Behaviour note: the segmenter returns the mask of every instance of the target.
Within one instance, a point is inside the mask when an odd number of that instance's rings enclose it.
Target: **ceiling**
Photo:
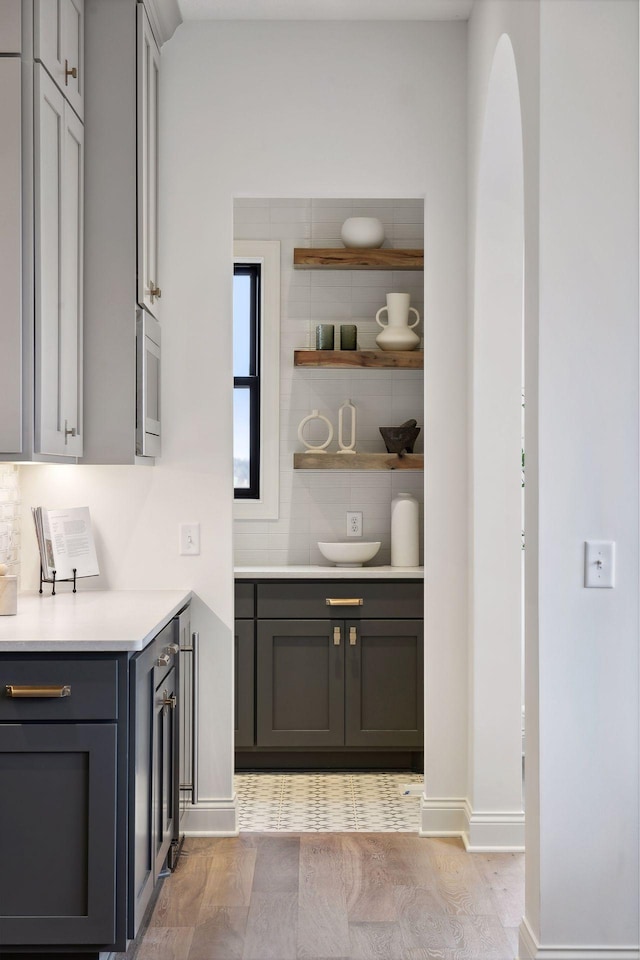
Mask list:
[[[470,15],[474,0],[178,0],[184,20],[341,20],[352,21],[391,20],[395,21],[418,20],[466,20]]]

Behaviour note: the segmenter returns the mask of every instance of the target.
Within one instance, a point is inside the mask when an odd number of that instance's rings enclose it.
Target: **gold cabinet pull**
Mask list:
[[[341,641],[341,630],[340,626],[335,626],[333,629],[333,641],[335,646],[339,646]]]
[[[365,601],[361,598],[326,598],[326,605],[339,607],[346,606],[362,606]]]
[[[69,85],[68,84],[68,78],[71,77],[77,80],[77,67],[68,67],[68,62],[69,61],[65,60],[65,86]]]
[[[350,626],[349,631],[349,642],[351,646],[355,646],[357,643],[357,628],[354,626]]]
[[[71,696],[71,685],[20,685],[8,684],[5,688],[7,697],[12,698],[62,698]]]
[[[153,303],[155,298],[160,299],[162,294],[161,289],[155,285],[153,281],[149,281],[149,292],[151,303]]]

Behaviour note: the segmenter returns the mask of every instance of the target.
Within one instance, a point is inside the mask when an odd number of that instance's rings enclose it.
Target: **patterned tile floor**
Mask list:
[[[422,785],[423,775],[408,773],[244,773],[235,775],[235,787],[238,799],[238,818],[240,831],[278,832],[418,832],[421,800],[418,795],[402,795],[404,785]]]

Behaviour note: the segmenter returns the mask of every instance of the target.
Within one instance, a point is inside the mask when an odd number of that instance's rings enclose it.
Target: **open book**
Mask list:
[[[36,530],[43,576],[47,580],[52,580],[55,571],[55,580],[72,578],[75,569],[77,578],[99,575],[99,570],[88,507],[51,510],[36,506],[32,511]]]

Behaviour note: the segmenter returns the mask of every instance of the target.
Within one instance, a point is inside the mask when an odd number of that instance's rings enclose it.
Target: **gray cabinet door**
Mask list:
[[[337,746],[344,744],[344,624],[342,620],[261,620],[257,625],[257,746]]]
[[[345,745],[350,746],[399,747],[421,748],[423,743],[423,622],[416,620],[355,620],[346,622],[345,636],[346,652],[346,718]]]
[[[0,944],[4,946],[109,945],[115,942],[116,828],[116,724],[29,724],[0,724],[0,823],[2,827],[2,869],[0,873]]]
[[[254,632],[254,620],[236,620],[235,625],[235,742],[236,748],[255,745],[254,685],[254,659],[255,655]]]

